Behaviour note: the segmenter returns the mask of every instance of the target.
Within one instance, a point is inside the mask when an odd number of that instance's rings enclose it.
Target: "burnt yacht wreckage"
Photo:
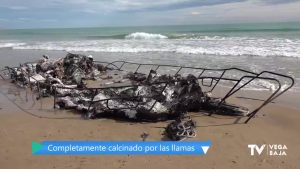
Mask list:
[[[28,62],[16,67],[7,67],[2,70],[2,75],[0,74],[3,79],[10,79],[15,83],[25,87],[30,87],[37,95],[37,99],[42,99],[42,97],[54,97],[54,108],[59,109],[74,109],[82,113],[86,119],[103,118],[120,118],[135,121],[157,122],[159,121],[174,120],[166,128],[165,133],[171,140],[181,140],[185,138],[194,137],[196,134],[194,130],[196,126],[195,122],[186,116],[188,112],[202,112],[208,115],[217,114],[231,116],[243,116],[247,117],[245,123],[249,122],[259,110],[292,87],[294,83],[294,79],[288,76],[268,71],[257,73],[237,68],[219,69],[210,69],[169,65],[149,64],[142,64],[123,61],[107,62],[94,61],[91,55],[87,56],[79,54],[68,53],[65,57],[54,60],[44,55],[43,58],[35,62]],[[251,111],[244,107],[231,104],[226,101],[237,92],[248,85],[255,80],[260,80],[271,81],[277,84],[277,89],[255,109]],[[212,96],[212,92],[221,85],[221,81],[227,82],[231,82],[232,86],[225,96],[218,98]],[[228,77],[227,74],[233,71],[238,72],[239,76]],[[196,75],[191,73],[181,74],[184,70],[193,71],[199,73]],[[284,88],[280,79],[284,79],[288,83]],[[175,71],[173,75],[164,73],[171,69]],[[210,73],[218,74],[217,76]],[[150,68],[148,71],[146,67]]]

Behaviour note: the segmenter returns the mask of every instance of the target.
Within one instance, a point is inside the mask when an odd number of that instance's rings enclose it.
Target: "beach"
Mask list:
[[[197,137],[188,140],[211,140],[212,144],[207,154],[202,156],[170,155],[158,156],[146,155],[100,156],[36,156],[31,153],[31,141],[41,142],[45,140],[85,140],[130,141],[142,140],[141,134],[146,131],[149,135],[146,141],[163,141],[168,140],[162,133],[169,122],[145,123],[139,123],[109,119],[84,120],[81,116],[73,111],[53,109],[53,97],[37,100],[30,90],[18,87],[7,80],[0,80],[0,167],[7,169],[28,168],[32,169],[49,168],[128,168],[132,169],[145,168],[187,169],[194,168],[234,168],[295,169],[299,167],[300,115],[300,67],[300,33],[299,24],[294,24],[287,30],[273,26],[256,28],[256,25],[248,27],[244,25],[234,29],[230,26],[216,27],[208,26],[198,30],[196,26],[185,27],[115,28],[106,30],[93,28],[34,30],[7,30],[0,32],[0,67],[11,66],[17,66],[22,63],[39,59],[44,55],[48,55],[52,59],[64,57],[68,52],[92,55],[95,60],[109,62],[120,60],[140,63],[177,65],[206,68],[225,68],[236,67],[258,73],[265,70],[288,75],[295,79],[295,84],[291,89],[259,111],[255,117],[248,123],[244,125],[245,117],[240,119],[236,117],[216,115],[208,116],[198,112],[188,113],[197,123]],[[257,100],[251,100],[245,98],[260,98],[265,99],[278,86],[271,82],[256,81],[230,99],[232,103],[250,108],[252,110],[263,102]],[[271,156],[266,154],[251,156],[248,144],[287,145],[286,155]],[[225,85],[212,94],[216,96],[222,96],[227,89]],[[285,79],[281,79],[283,89],[290,83]],[[169,73],[176,70],[168,69],[162,71]],[[233,73],[228,77],[238,76]],[[35,36],[31,36],[33,32],[37,32]],[[185,74],[192,73],[186,70]]]
[[[300,128],[299,122],[300,118],[299,112],[300,108],[292,108],[278,104],[271,104],[266,107],[254,118],[247,124],[242,123],[242,120],[235,124],[236,118],[225,116],[207,116],[197,113],[190,113],[191,117],[197,122],[197,137],[191,140],[212,140],[212,145],[206,156],[183,156],[185,155],[173,156],[168,155],[160,156],[129,155],[117,156],[36,156],[31,154],[31,141],[58,140],[117,140],[132,141],[141,140],[140,135],[144,132],[150,133],[147,141],[167,140],[162,134],[164,128],[169,122],[147,123],[138,123],[119,121],[108,119],[84,120],[77,114],[60,110],[54,110],[48,100],[38,101],[33,105],[30,95],[26,103],[26,95],[23,89],[17,88],[9,83],[1,81],[1,85],[0,136],[1,140],[0,147],[0,163],[3,168],[39,168],[139,168],[143,167],[152,168],[193,168],[197,167],[214,168],[265,168],[269,169],[280,168],[296,169],[298,167],[299,155],[299,136],[298,132]],[[269,156],[265,155],[255,156],[250,156],[250,151],[247,146],[249,144],[283,144],[287,146],[287,156]],[[284,99],[290,99],[286,95]]]

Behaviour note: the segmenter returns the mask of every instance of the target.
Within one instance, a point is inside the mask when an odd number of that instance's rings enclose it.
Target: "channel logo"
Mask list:
[[[287,146],[284,144],[264,144],[260,145],[254,144],[249,144],[248,147],[250,150],[250,154],[251,156],[258,155],[262,155],[263,153],[270,156],[287,156]]]

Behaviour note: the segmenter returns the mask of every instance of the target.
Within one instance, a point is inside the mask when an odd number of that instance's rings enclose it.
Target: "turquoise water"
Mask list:
[[[135,27],[110,27],[88,28],[71,28],[49,29],[28,29],[6,30],[0,30],[0,39],[3,40],[68,40],[91,39],[124,39],[125,36],[131,33],[138,32],[145,32],[155,34],[163,34],[167,36],[171,39],[198,36],[254,36],[273,37],[296,38],[300,38],[300,23],[274,23],[264,24],[260,23],[258,24],[226,24],[204,25],[192,25],[170,26],[157,26]]]
[[[116,27],[94,28],[76,28],[54,29],[30,29],[8,30],[0,30],[0,48],[46,50],[55,50],[77,52],[112,52],[129,53],[152,52],[166,52],[186,54],[216,55],[219,56],[273,56],[296,57],[300,57],[300,23],[274,23],[270,24],[245,24],[211,25],[199,25],[167,26],[137,27]]]

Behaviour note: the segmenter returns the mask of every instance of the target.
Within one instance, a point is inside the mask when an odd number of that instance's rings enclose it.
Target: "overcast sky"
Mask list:
[[[145,25],[202,24],[228,23],[269,22],[300,22],[300,0],[0,0],[0,28],[26,28],[69,27],[83,27],[106,26],[140,26]]]

